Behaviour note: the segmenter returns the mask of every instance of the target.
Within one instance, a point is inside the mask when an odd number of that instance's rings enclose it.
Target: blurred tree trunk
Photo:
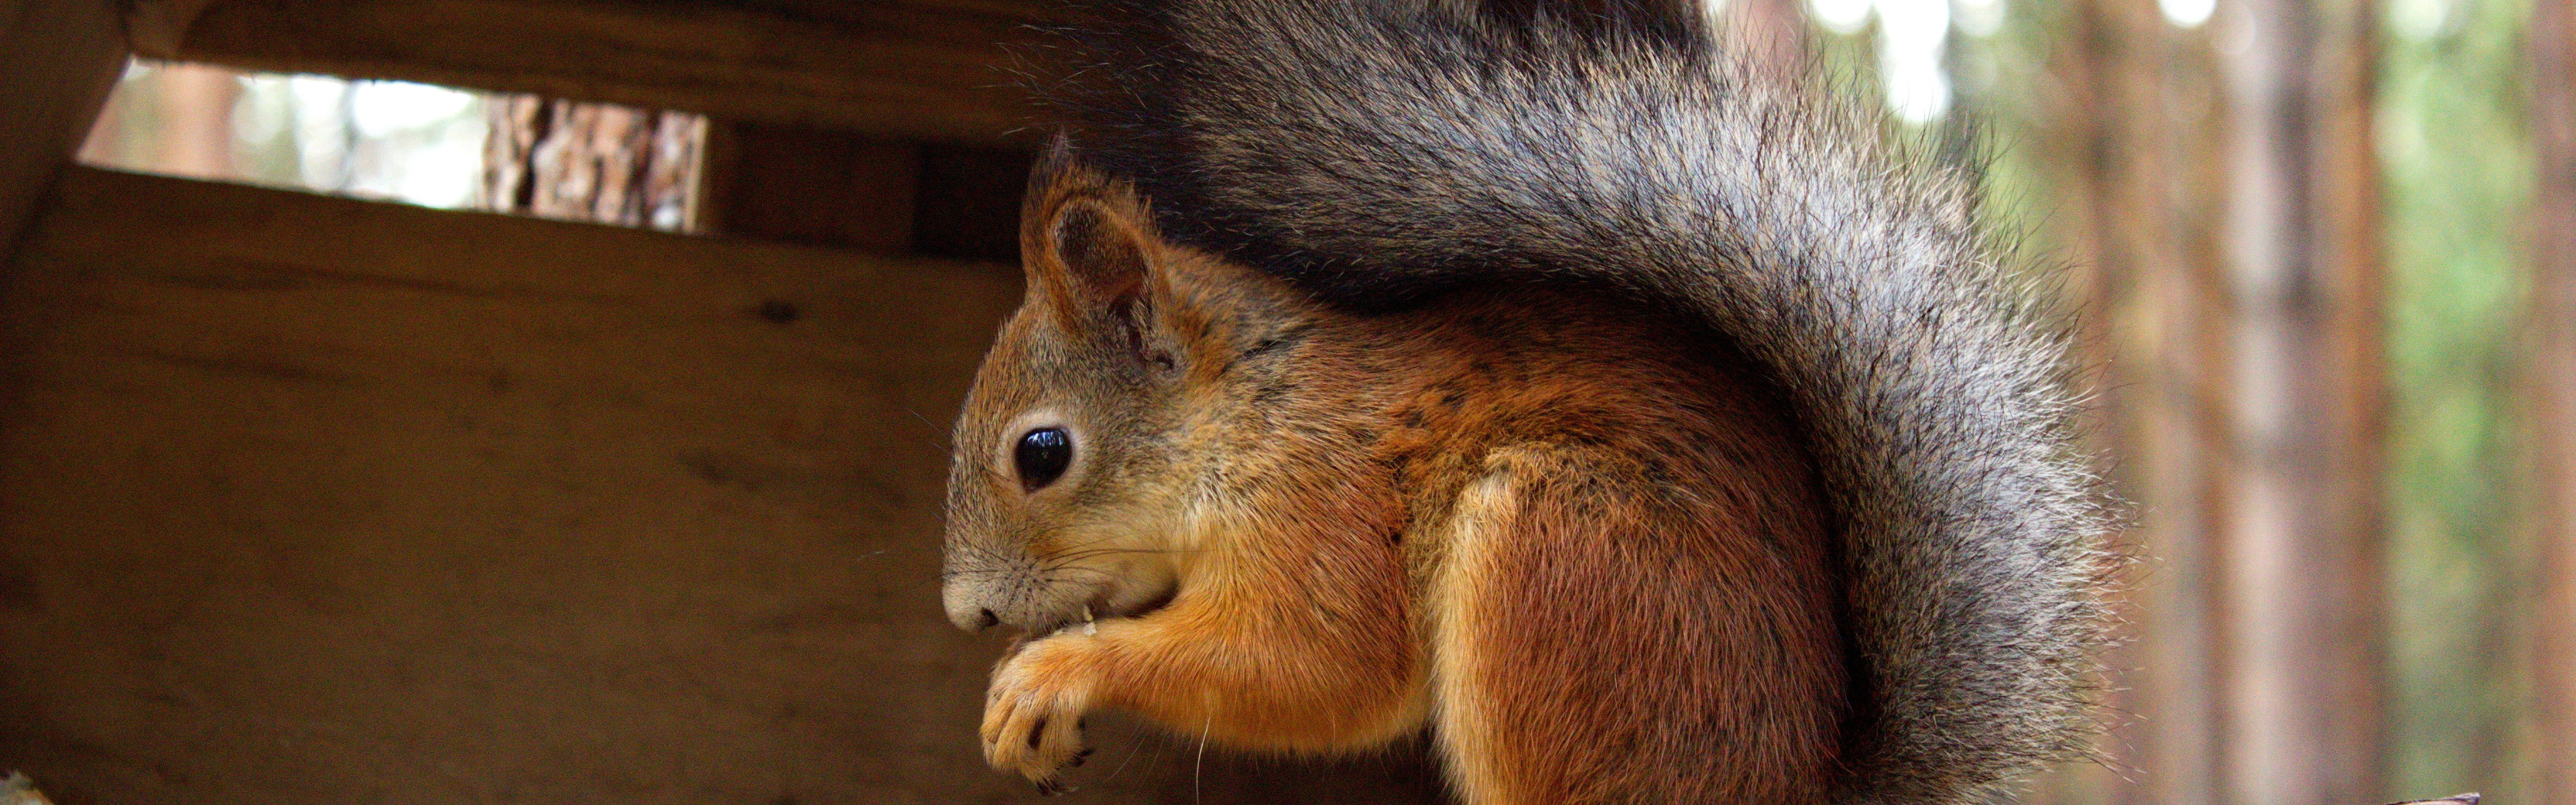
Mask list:
[[[2123,675],[2113,684],[2112,710],[2141,716],[2119,722],[2102,751],[2128,773],[2099,781],[2111,802],[2202,805],[2224,801],[2219,762],[2225,601],[2217,584],[2220,541],[2228,526],[2231,443],[2229,331],[2233,309],[2214,235],[2219,173],[2212,56],[2204,34],[2176,30],[2162,19],[2156,0],[2089,0],[2077,8],[2059,73],[2078,109],[2050,139],[2072,150],[2054,160],[2069,167],[2067,208],[2083,212],[2074,245],[2084,257],[2085,335],[2092,364],[2102,366],[2100,443],[2116,455],[2114,484],[2145,511],[2119,548],[2152,559],[2134,566],[2121,610],[2133,641],[2108,658]]]
[[[1717,7],[1721,25],[1732,45],[1751,56],[1755,63],[1781,77],[1802,81],[1809,77],[1814,32],[1808,26],[1802,0],[1723,0]]]
[[[161,96],[157,105],[163,114],[156,151],[150,163],[158,170],[173,175],[203,179],[229,179],[235,176],[233,111],[241,91],[237,72],[213,66],[175,63],[160,67],[155,88]]]
[[[701,116],[521,95],[494,100],[487,113],[491,122],[485,170],[484,203],[488,210],[557,219],[681,231],[691,230],[705,121]]]
[[[2248,0],[2226,24],[2250,26],[2228,60],[2232,104],[2228,246],[2235,282],[2237,476],[2232,540],[2225,550],[2230,624],[2224,778],[2234,801],[2247,805],[2332,805],[2382,801],[2385,664],[2384,530],[2381,491],[2386,427],[2382,332],[2383,284],[2377,164],[2371,138],[2375,16],[2367,0]]]
[[[2537,615],[2532,624],[2534,761],[2538,772],[2536,805],[2576,805],[2576,0],[2536,0],[2529,39],[2531,109],[2536,168],[2532,224],[2531,326],[2526,347],[2534,466],[2532,504],[2525,513],[2533,527],[2537,551]]]
[[[2232,309],[2214,239],[2218,128],[2209,87],[2213,65],[2205,36],[2167,25],[2154,0],[2089,0],[2076,8],[2056,70],[2074,108],[2042,141],[2055,144],[2067,195],[2060,203],[2080,222],[2069,243],[2079,255],[2088,363],[2101,367],[2098,448],[2115,456],[2113,483],[2144,511],[2119,548],[2150,559],[2134,566],[2120,611],[2132,640],[2107,659],[2120,672],[2107,706],[2125,715],[2100,749],[2122,775],[2089,774],[2096,791],[2042,791],[2054,800],[2199,805],[2222,801],[2218,770],[2221,593],[2215,585],[2218,540],[2227,525],[2230,442],[2228,328]]]

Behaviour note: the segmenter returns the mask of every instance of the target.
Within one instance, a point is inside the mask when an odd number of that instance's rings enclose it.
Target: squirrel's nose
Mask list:
[[[979,632],[998,623],[998,616],[990,609],[981,604],[980,598],[973,586],[953,580],[943,589],[943,602],[946,613],[953,624],[969,632]]]

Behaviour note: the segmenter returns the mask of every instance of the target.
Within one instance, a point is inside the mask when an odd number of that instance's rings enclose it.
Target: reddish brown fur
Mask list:
[[[1004,330],[960,425],[949,605],[962,624],[980,609],[1043,634],[1092,605],[1118,617],[1034,639],[997,669],[984,737],[994,763],[1048,782],[1079,747],[1078,715],[1113,706],[1228,744],[1298,753],[1366,749],[1431,726],[1469,803],[1822,801],[1836,756],[1845,689],[1822,498],[1793,426],[1748,366],[1719,360],[1692,328],[1583,295],[1504,288],[1463,294],[1403,313],[1358,317],[1318,303],[1263,274],[1161,241],[1127,189],[1061,163],[1049,169],[1029,214],[1030,305]],[[1089,458],[1056,486],[1023,495],[996,451],[1033,410],[1074,423]]]
[[[1399,421],[1425,410],[1424,425],[1390,440],[1389,454],[1430,458],[1407,491],[1417,509],[1448,505],[1464,485],[1488,478],[1501,491],[1500,510],[1452,515],[1486,517],[1481,546],[1423,545],[1415,553],[1462,563],[1463,584],[1422,597],[1436,615],[1465,621],[1458,643],[1439,648],[1480,658],[1462,696],[1478,701],[1503,790],[1477,800],[1499,802],[1822,801],[1841,719],[1842,676],[1820,493],[1787,421],[1742,365],[1711,365],[1675,325],[1595,302],[1498,293],[1367,326],[1415,327],[1438,347],[1400,362],[1433,370],[1397,374],[1421,391],[1390,414]]]

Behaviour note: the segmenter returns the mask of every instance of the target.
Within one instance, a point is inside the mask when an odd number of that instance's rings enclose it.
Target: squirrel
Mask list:
[[[1144,0],[1112,4],[1069,30],[1072,74],[1043,88],[1073,119],[1033,167],[1020,231],[1028,293],[978,372],[954,432],[942,603],[959,627],[1023,629],[992,675],[980,737],[988,761],[1055,791],[1084,756],[1083,715],[1117,709],[1220,745],[1291,754],[1359,753],[1426,734],[1455,795],[1469,805],[1683,802],[1972,803],[2085,748],[2116,560],[2101,546],[2118,515],[2069,425],[2078,410],[2066,323],[2031,282],[2003,269],[1962,172],[1915,158],[1872,109],[1778,77],[1724,50],[1694,3],[1632,0]]]

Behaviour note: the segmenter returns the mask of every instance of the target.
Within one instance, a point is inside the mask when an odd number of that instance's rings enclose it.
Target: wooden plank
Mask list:
[[[700,231],[804,244],[969,261],[1015,264],[1018,259],[1018,212],[1032,157],[1028,149],[891,141],[842,131],[718,121],[708,127]]]
[[[844,129],[904,139],[986,143],[1011,142],[1033,113],[1011,86],[1005,43],[1031,39],[1027,24],[1042,19],[1037,2],[890,0],[829,4],[711,0],[644,2],[609,0],[217,0],[198,9],[201,0],[146,0],[135,12],[139,52],[154,57],[206,61],[256,69],[406,80],[697,112],[723,118]]]
[[[1018,300],[1016,270],[409,207],[74,168],[20,256],[0,320],[17,377],[0,419],[0,745],[0,755],[64,802],[528,802],[895,803],[1039,801],[1032,787],[984,768],[975,739],[985,677],[1004,636],[966,636],[947,624],[936,602],[946,426],[996,323]],[[1211,753],[1204,769],[1205,802],[1426,802],[1437,786],[1419,767],[1247,765]],[[1077,802],[1191,802],[1193,751],[1101,718]]]
[[[0,0],[0,89],[0,152],[0,255],[5,255],[48,184],[79,146],[124,61],[125,45],[116,4],[110,0]]]
[[[916,201],[927,189],[921,185],[921,147],[916,144],[856,136],[846,132],[737,122],[725,127],[722,151],[704,167],[724,177],[710,184],[711,231],[801,244],[848,247],[887,253],[910,250]]]

